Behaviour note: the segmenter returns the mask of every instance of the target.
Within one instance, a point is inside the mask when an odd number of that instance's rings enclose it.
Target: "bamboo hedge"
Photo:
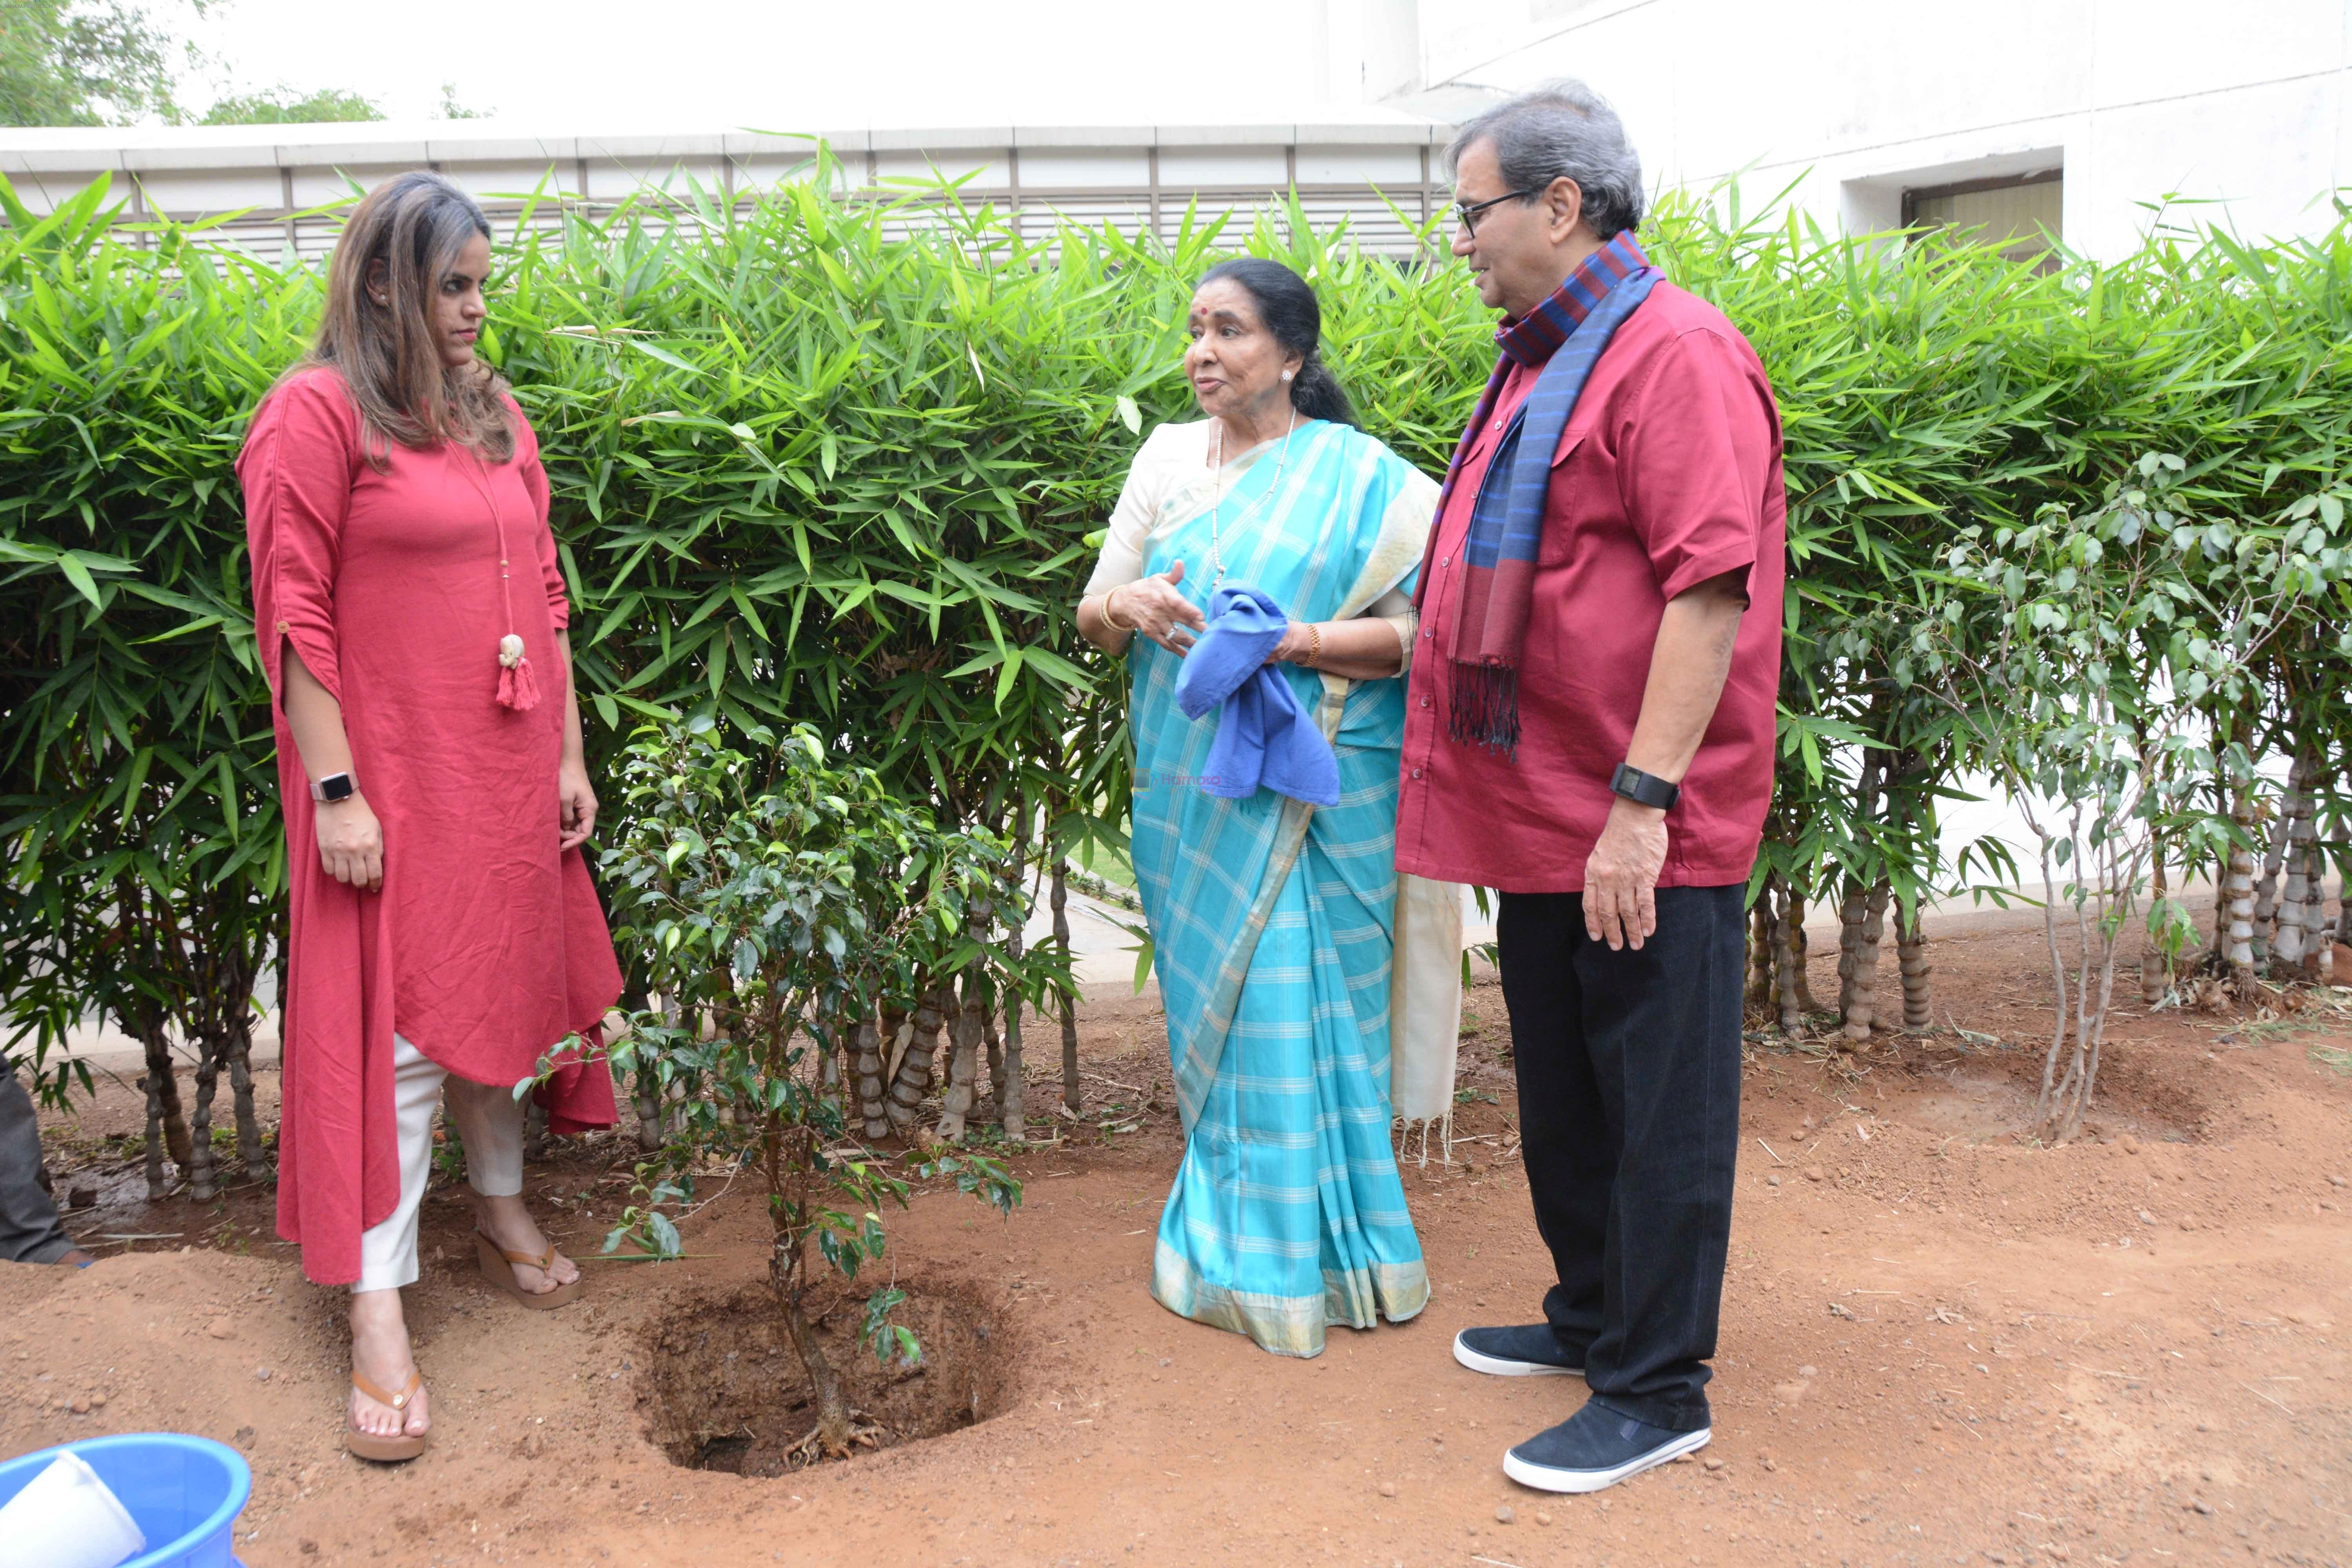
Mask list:
[[[501,253],[482,351],[511,378],[546,451],[594,769],[605,770],[646,720],[684,720],[725,741],[804,725],[941,824],[993,832],[1053,879],[1075,844],[1121,845],[1128,779],[1121,670],[1077,639],[1070,613],[1131,451],[1152,422],[1192,416],[1178,362],[1190,279],[1237,247],[1288,261],[1318,289],[1331,358],[1375,435],[1438,474],[1491,362],[1490,319],[1453,264],[1398,265],[1278,207],[1250,220],[1191,218],[1171,246],[1077,227],[1030,241],[945,191],[909,211],[837,200],[819,172],[735,207],[688,195],[524,224]],[[2294,964],[2333,949],[2315,887],[2344,852],[2336,801],[2343,761],[2352,229],[2264,247],[2211,230],[2167,230],[2119,263],[2017,264],[1979,246],[1825,237],[1779,206],[1744,215],[1730,195],[1665,200],[1643,235],[1670,275],[1721,306],[1758,346],[1778,390],[1786,430],[1791,574],[1778,793],[1755,880],[1755,1001],[1792,1030],[1807,1027],[1801,909],[1830,901],[1846,915],[1837,1018],[1853,1043],[1889,1026],[1874,993],[1885,919],[1895,918],[1908,1026],[1930,1022],[1920,900],[1969,881],[2016,879],[2007,846],[1938,852],[1937,810],[1979,776],[2015,787],[2018,726],[1986,672],[2055,692],[2046,726],[2123,668],[2142,681],[2116,722],[2143,734],[2158,707],[2195,716],[2198,774],[2147,822],[2159,925],[2182,925],[2162,889],[2212,870],[2245,907],[2212,934],[2212,965],[2248,984],[2272,927]],[[103,1015],[148,1047],[152,1180],[167,1156],[207,1192],[215,1074],[230,1072],[247,1165],[268,1160],[245,1088],[255,988],[282,935],[283,849],[232,460],[254,402],[305,343],[321,299],[316,267],[260,261],[190,227],[132,220],[102,180],[44,217],[0,197],[0,984],[13,1053],[54,1097],[84,1086],[53,1047],[76,1019]],[[2142,513],[2129,541],[2062,569],[2021,557]],[[2120,638],[2105,654],[2016,648],[2053,615]],[[890,1098],[910,1108],[932,1087],[933,1049],[901,1040]],[[197,1048],[194,1114],[182,1115],[169,1050]],[[2176,940],[2151,1000],[2195,972]],[[2257,917],[2253,868],[2273,846],[2273,894]],[[2220,583],[2260,559],[2275,592]],[[2292,759],[2291,788],[2265,782],[2268,757]]]

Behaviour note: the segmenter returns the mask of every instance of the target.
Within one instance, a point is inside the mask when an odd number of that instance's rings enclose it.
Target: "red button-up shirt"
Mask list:
[[[1772,783],[1785,558],[1785,516],[1780,421],[1769,382],[1754,349],[1716,308],[1663,280],[1612,337],[1563,431],[1555,457],[1517,685],[1521,736],[1513,759],[1446,738],[1451,667],[1445,654],[1463,574],[1461,550],[1492,450],[1542,368],[1516,364],[1463,457],[1441,517],[1409,686],[1396,863],[1406,873],[1517,892],[1581,891],[1586,863],[1612,806],[1611,776],[1627,756],[1665,603],[1693,585],[1727,572],[1745,572],[1748,598],[1725,690],[1666,823],[1669,847],[1659,886],[1718,886],[1744,882],[1755,864]]]

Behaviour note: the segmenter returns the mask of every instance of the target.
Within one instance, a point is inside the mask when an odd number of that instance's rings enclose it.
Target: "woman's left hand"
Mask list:
[[[1268,665],[1287,662],[1297,662],[1307,654],[1313,643],[1306,623],[1291,620],[1286,625],[1280,639],[1265,662]]]
[[[598,808],[598,803],[583,767],[566,762],[559,770],[560,825],[559,851],[569,851],[583,844],[591,836]]]

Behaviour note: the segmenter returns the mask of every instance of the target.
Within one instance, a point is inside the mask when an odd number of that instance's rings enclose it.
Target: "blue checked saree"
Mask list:
[[[1151,1289],[1157,1300],[1184,1317],[1246,1334],[1269,1352],[1316,1356],[1330,1322],[1362,1328],[1419,1313],[1430,1290],[1391,1145],[1391,966],[1396,890],[1393,842],[1405,693],[1402,679],[1353,683],[1287,665],[1278,668],[1334,747],[1341,774],[1337,805],[1317,808],[1263,789],[1245,800],[1217,799],[1200,788],[1219,716],[1186,719],[1174,700],[1179,658],[1139,637],[1132,651],[1133,861],[1152,937],[1187,1146],[1157,1237]],[[1298,426],[1285,464],[1270,442],[1226,467],[1222,547],[1228,584],[1259,589],[1297,619],[1328,621],[1357,616],[1390,588],[1411,585],[1432,517],[1437,487],[1377,441],[1346,426],[1317,421]],[[1216,479],[1203,468],[1163,500],[1143,557],[1146,574],[1185,562],[1182,594],[1202,605],[1212,590],[1209,548]]]

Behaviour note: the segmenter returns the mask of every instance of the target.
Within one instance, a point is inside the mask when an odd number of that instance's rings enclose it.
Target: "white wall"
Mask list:
[[[2096,258],[2129,250],[2152,220],[2143,206],[2170,195],[2222,205],[2200,210],[2254,237],[2316,232],[2334,221],[2326,193],[2352,180],[2352,114],[2347,114],[2352,0],[2243,0],[2231,7],[2174,0],[1979,0],[1969,5],[1899,0],[1352,0],[1418,32],[1422,88],[1475,84],[1516,90],[1554,75],[1579,75],[1617,104],[1654,182],[1704,186],[1741,172],[1744,192],[1759,197],[1801,177],[1797,201],[1824,221],[1864,232],[1897,222],[1902,189],[2063,163],[2065,240]]]

